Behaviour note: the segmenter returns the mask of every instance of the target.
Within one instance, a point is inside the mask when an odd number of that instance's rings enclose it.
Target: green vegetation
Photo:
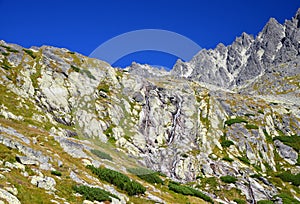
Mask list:
[[[238,204],[245,204],[248,203],[244,200],[240,199],[234,199],[233,201],[237,203]]]
[[[225,148],[227,148],[231,146],[232,145],[234,145],[233,141],[229,140],[227,140],[225,135],[221,136],[220,140],[222,141],[220,142],[222,147]]]
[[[113,124],[112,124],[103,132],[107,137],[112,138],[113,138],[113,128],[117,126]]]
[[[272,142],[273,140],[271,136],[267,133],[266,129],[263,129],[263,132],[266,138],[267,143],[268,142]]]
[[[178,183],[174,182],[170,182],[168,186],[170,190],[183,195],[188,195],[198,197],[208,202],[213,203],[213,201],[210,197],[195,189],[190,187],[181,185]]]
[[[4,58],[2,63],[2,67],[6,70],[8,70],[12,69],[12,66],[11,65],[6,58]]]
[[[225,148],[227,148],[231,146],[232,145],[234,145],[233,141],[229,140],[225,140],[221,142],[221,146]]]
[[[258,129],[258,126],[253,124],[247,124],[244,126],[248,129]]]
[[[4,52],[0,53],[4,56],[8,56],[10,54],[6,52]]]
[[[250,176],[251,178],[255,178],[259,179],[261,176],[262,175],[256,174],[251,174]]]
[[[143,168],[131,168],[126,170],[130,171],[129,172],[137,176],[143,180],[144,180],[149,183],[156,184],[163,184],[163,180],[157,175],[159,175],[158,172],[154,172],[150,170]]]
[[[80,72],[80,68],[77,67],[73,65],[71,65],[71,69],[75,71],[76,72]]]
[[[238,179],[232,176],[228,175],[226,176],[222,176],[220,177],[221,181],[223,181],[225,183],[235,183],[237,180]]]
[[[102,159],[106,159],[110,161],[114,160],[113,159],[110,155],[106,153],[99,150],[93,149],[92,148],[91,153],[92,153],[98,157]]]
[[[240,161],[248,165],[250,165],[250,161],[247,157],[243,156],[241,157],[237,157]]]
[[[96,79],[89,70],[83,69],[82,68],[81,73],[87,74],[86,75],[91,79],[96,80]]]
[[[188,158],[188,155],[185,153],[184,153],[180,155],[184,158]]]
[[[278,140],[285,144],[286,145],[290,146],[291,147],[296,151],[299,152],[300,150],[300,136],[294,135],[290,136],[278,136],[273,138],[273,140]]]
[[[233,162],[235,160],[227,156],[226,156],[222,158],[222,160],[230,162]]]
[[[51,170],[51,174],[57,176],[62,176],[62,173],[59,171],[54,171],[56,170],[52,171]]]
[[[8,46],[0,45],[0,46],[5,48],[8,52],[12,52],[16,53],[19,52],[19,51],[12,48]]]
[[[225,123],[226,125],[231,126],[232,124],[239,123],[248,123],[246,120],[240,117],[235,117],[237,118],[230,119],[225,121]]]
[[[110,92],[110,86],[108,84],[104,83],[100,83],[98,87],[98,90],[103,92],[108,93]]]
[[[261,200],[256,203],[258,204],[273,204],[274,202],[270,200]]]
[[[71,69],[75,71],[75,72],[82,73],[86,74],[90,79],[96,80],[96,78],[92,75],[90,71],[85,69],[80,69],[80,68],[73,65],[71,65]]]
[[[28,49],[23,49],[23,51],[29,55],[34,59],[36,58],[36,56],[34,52],[32,50]]]
[[[262,110],[258,110],[258,113],[263,114],[264,114],[264,111]]]
[[[300,203],[297,199],[293,198],[290,196],[284,193],[282,193],[276,196],[282,198],[284,204],[295,204],[299,203],[298,204]]]
[[[207,185],[214,189],[216,189],[219,185],[219,184],[216,177],[207,177],[209,178],[205,178],[201,179],[201,184],[203,185],[199,187],[201,188],[205,188],[206,185],[207,187]]]
[[[97,168],[93,167],[95,166],[88,165],[87,168],[91,170],[92,172],[93,173],[98,176],[99,179],[110,183],[116,186],[121,190],[123,190],[127,192],[127,194],[131,196],[140,194],[144,194],[146,190],[146,188],[139,183],[130,179],[129,177],[119,172],[109,169],[103,167]]]
[[[286,182],[290,182],[293,184],[291,185],[298,186],[300,185],[300,173],[296,174],[297,175],[292,174],[289,172],[285,172],[281,173],[277,175],[276,176],[280,178],[282,180]]]
[[[99,188],[90,187],[82,185],[80,186],[73,186],[73,190],[77,193],[82,194],[85,200],[96,201],[107,201],[111,202],[113,200],[109,197],[113,197],[119,199],[118,197],[106,191]]]

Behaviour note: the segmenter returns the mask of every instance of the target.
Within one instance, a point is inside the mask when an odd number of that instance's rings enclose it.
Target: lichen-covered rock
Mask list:
[[[53,191],[55,190],[56,182],[52,177],[42,176],[32,176],[31,179],[31,184],[32,184],[38,187],[38,188],[42,188],[46,190],[50,190]]]
[[[0,198],[5,200],[8,204],[21,204],[21,203],[15,195],[13,195],[5,190],[0,188]]]
[[[280,141],[275,139],[274,144],[276,147],[276,149],[281,157],[283,158],[289,163],[293,165],[297,163],[298,155],[298,153],[291,147],[284,144]]]

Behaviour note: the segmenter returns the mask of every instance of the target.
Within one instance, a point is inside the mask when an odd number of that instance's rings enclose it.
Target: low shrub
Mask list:
[[[254,118],[255,114],[250,113],[246,113],[245,116],[248,117],[253,116]]]
[[[246,129],[258,129],[259,127],[257,125],[251,124],[247,124],[245,125]]]
[[[244,200],[240,199],[234,199],[233,201],[237,203],[238,204],[245,204],[248,203]]]
[[[73,65],[71,65],[71,69],[75,71],[76,72],[80,72],[80,68],[77,67]]]
[[[62,176],[62,173],[59,171],[54,171],[56,170],[52,171],[51,170],[51,174],[57,176]]]
[[[71,65],[71,69],[75,71],[76,72],[82,73],[87,75],[87,77],[89,77],[91,79],[96,80],[96,79],[89,70],[85,69],[80,69],[80,68],[73,65]]]
[[[19,52],[19,51],[12,48],[8,46],[1,45],[1,47],[3,47],[9,52],[11,52],[15,53]]]
[[[294,135],[290,136],[278,136],[273,138],[273,140],[278,140],[285,144],[286,145],[290,146],[291,147],[296,151],[299,152],[300,150],[300,136]]]
[[[24,49],[22,50],[34,59],[36,58],[36,56],[34,52],[32,50],[28,49]]]
[[[99,188],[90,187],[82,185],[80,186],[73,186],[73,189],[75,192],[80,194],[83,195],[83,196],[85,200],[96,201],[102,202],[103,201],[107,201],[111,202],[112,201],[111,197],[113,197],[117,199],[119,199],[118,197],[106,191]]]
[[[8,70],[12,69],[12,67],[6,58],[4,58],[4,59],[1,66],[6,70]]]
[[[227,156],[225,157],[223,157],[222,160],[230,162],[233,162],[235,160]]]
[[[106,153],[99,150],[93,149],[92,148],[91,153],[92,153],[98,157],[102,159],[106,159],[112,161],[113,159],[110,155]]]
[[[282,200],[284,204],[296,204],[300,202],[296,199],[284,193],[281,193],[273,197],[278,197],[282,198]]]
[[[241,157],[237,157],[240,161],[248,165],[250,165],[250,161],[247,157],[243,156]]]
[[[261,200],[256,203],[258,204],[274,204],[274,202],[270,200]]]
[[[198,197],[208,202],[213,203],[213,201],[210,197],[195,189],[187,186],[184,186],[174,182],[170,182],[168,186],[169,190],[170,190],[183,195],[188,195]]]
[[[231,119],[225,121],[225,124],[229,126],[233,125],[231,124],[240,123],[248,123],[245,119],[238,117]]]
[[[275,176],[278,177],[282,180],[286,182],[290,182],[293,184],[291,185],[298,186],[300,185],[300,173],[299,173],[295,175],[289,172],[285,172],[281,173]]]
[[[99,84],[98,89],[98,90],[103,92],[108,93],[110,92],[110,86],[108,84],[103,83]]]
[[[226,175],[228,176],[221,176],[220,178],[222,182],[227,183],[235,183],[237,180],[238,179],[232,176]]]
[[[223,148],[227,148],[231,146],[232,145],[234,145],[233,141],[229,140],[223,140],[225,141],[221,141],[221,145]]]
[[[264,114],[264,111],[262,110],[258,110],[258,113],[263,114]]]
[[[92,173],[93,173],[98,176],[99,179],[110,183],[114,185],[121,190],[123,190],[127,192],[127,194],[131,196],[140,194],[144,194],[146,190],[146,188],[139,183],[130,179],[129,177],[119,172],[109,169],[103,167],[97,168],[91,165],[89,165],[86,167],[92,171]]]
[[[266,138],[267,143],[268,142],[272,142],[273,141],[272,136],[271,136],[268,134],[266,129],[263,129],[263,132]]]
[[[150,170],[142,168],[131,168],[126,170],[130,171],[129,172],[137,176],[143,180],[144,180],[149,183],[156,184],[163,184],[163,180],[158,176],[159,174]]]
[[[260,179],[261,175],[257,174],[251,174],[250,176],[251,178],[255,178]]]

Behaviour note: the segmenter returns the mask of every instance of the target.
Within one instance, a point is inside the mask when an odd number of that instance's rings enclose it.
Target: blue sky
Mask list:
[[[195,0],[123,0],[86,0],[82,1],[36,0],[17,1],[9,0],[0,0],[1,17],[0,22],[0,38],[8,42],[19,44],[25,47],[47,45],[66,48],[83,54],[88,55],[101,44],[115,36],[134,30],[145,29],[160,29],[172,31],[188,37],[203,48],[213,48],[219,43],[229,44],[244,31],[250,34],[257,35],[271,16],[281,23],[292,17],[300,6],[300,0],[287,0],[283,1],[273,0],[253,0],[249,1],[233,0],[211,0],[207,1]],[[133,61],[170,67],[175,63],[176,57],[165,53],[150,51],[145,51],[131,54],[117,61],[114,65],[124,67]]]

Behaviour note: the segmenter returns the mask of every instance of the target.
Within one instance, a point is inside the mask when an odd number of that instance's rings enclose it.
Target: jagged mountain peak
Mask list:
[[[161,77],[169,75],[169,72],[163,67],[159,67],[151,66],[147,64],[141,64],[134,62],[130,65],[130,66],[125,68],[124,70],[128,71],[129,73],[141,76],[146,78],[150,78]]]
[[[282,35],[284,32],[284,26],[279,23],[275,18],[270,18],[266,25],[264,26],[263,30],[262,30],[260,35],[265,35],[263,36],[267,38],[274,37],[274,35]]]
[[[296,17],[282,25],[274,18],[270,18],[270,19],[256,38],[243,32],[240,37],[237,37],[233,43],[225,47],[221,44],[214,49],[200,51],[190,62],[183,63],[181,62],[176,63],[171,74],[188,78],[197,81],[203,82],[236,90],[247,85],[264,73],[266,69],[274,64],[282,63],[285,61],[297,60],[299,49],[300,36],[298,16],[299,9],[296,15]],[[296,24],[298,26],[292,26]]]
[[[295,17],[296,19],[300,19],[300,8],[299,8],[296,13]]]

